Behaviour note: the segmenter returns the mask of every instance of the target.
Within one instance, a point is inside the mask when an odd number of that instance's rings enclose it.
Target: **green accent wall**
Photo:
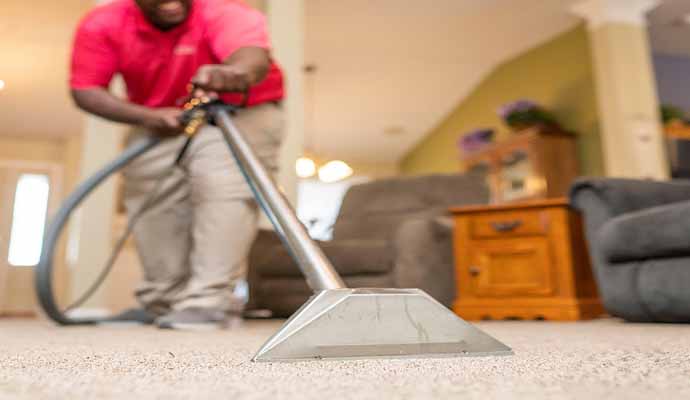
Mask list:
[[[489,127],[497,130],[497,141],[505,136],[509,130],[497,115],[496,110],[505,103],[524,98],[536,101],[552,111],[564,128],[578,135],[578,155],[583,175],[600,176],[603,172],[603,167],[599,133],[595,87],[588,33],[583,24],[545,44],[528,51],[498,67],[434,129],[405,156],[401,164],[401,174],[419,174],[458,172],[460,168],[460,153],[456,143],[459,137],[472,129]]]

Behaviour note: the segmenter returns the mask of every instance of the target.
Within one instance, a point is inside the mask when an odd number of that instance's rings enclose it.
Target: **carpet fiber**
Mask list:
[[[250,322],[233,331],[205,333],[159,331],[149,327],[119,328],[110,327],[58,328],[44,321],[0,320],[0,398],[102,399],[106,398],[139,399],[217,398],[232,399],[479,399],[521,398],[526,399],[656,399],[690,398],[690,325],[627,324],[614,319],[577,323],[522,322],[484,322],[477,326],[513,347],[516,355],[508,357],[315,362],[301,363],[253,363],[248,360],[264,340],[279,327],[279,322]]]

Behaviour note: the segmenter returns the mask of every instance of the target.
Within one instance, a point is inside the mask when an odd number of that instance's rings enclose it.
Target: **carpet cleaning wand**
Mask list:
[[[208,112],[212,122],[219,127],[259,204],[273,224],[278,234],[301,270],[314,294],[261,348],[254,357],[253,361],[286,361],[332,359],[448,356],[475,355],[512,355],[510,348],[461,319],[426,293],[418,289],[349,289],[321,250],[309,236],[306,229],[247,141],[234,124],[227,110],[222,107],[211,107]]]

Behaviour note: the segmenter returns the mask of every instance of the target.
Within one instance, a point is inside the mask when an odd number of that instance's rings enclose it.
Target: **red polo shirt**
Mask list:
[[[160,31],[149,22],[133,0],[117,0],[90,11],[81,22],[77,30],[73,48],[70,85],[74,89],[86,89],[96,87],[107,87],[115,73],[121,73],[126,84],[129,101],[151,107],[181,106],[187,94],[187,85],[201,65],[221,63],[237,50],[243,47],[270,48],[265,18],[261,13],[249,7],[240,0],[193,0],[189,16],[184,23],[168,31]],[[274,62],[266,78],[250,89],[248,105],[280,100],[283,96],[283,76],[278,66]],[[223,100],[233,103],[241,103],[242,96],[235,94],[224,94]]]

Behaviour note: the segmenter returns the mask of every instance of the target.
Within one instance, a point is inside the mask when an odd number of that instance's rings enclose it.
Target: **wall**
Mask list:
[[[399,175],[400,172],[398,163],[374,163],[350,159],[341,159],[345,162],[353,169],[353,177],[376,179],[385,178]],[[338,159],[324,156],[312,154],[307,154],[316,163],[317,168],[322,166],[332,160]]]
[[[400,171],[399,165],[392,163],[375,163],[345,160],[353,170],[353,175],[356,177],[366,177],[372,179],[377,179],[390,177],[399,175]]]
[[[0,136],[0,159],[5,160],[40,161],[62,163],[64,160],[64,141],[59,139],[45,139],[31,138],[33,139],[5,136]]]
[[[285,77],[285,82],[287,97],[283,100],[284,120],[284,136],[280,151],[278,163],[279,167],[278,182],[288,200],[294,205],[296,202],[298,181],[294,167],[297,159],[303,154],[305,125],[304,98],[304,34],[304,16],[305,0],[267,0],[259,2],[254,2],[256,6],[262,7],[266,12],[272,43],[272,54],[281,66]]]
[[[601,175],[603,170],[599,134],[596,97],[588,35],[584,26],[580,26],[501,65],[491,74],[402,160],[401,172],[405,174],[418,174],[442,172],[457,172],[459,168],[459,153],[455,142],[464,133],[478,127],[495,127],[504,135],[507,130],[496,114],[497,108],[508,102],[522,98],[535,100],[553,111],[563,126],[578,135],[578,150],[582,173],[588,175]]]
[[[653,58],[654,65],[659,97],[661,104],[674,105],[690,113],[690,57],[671,55],[655,54]]]

